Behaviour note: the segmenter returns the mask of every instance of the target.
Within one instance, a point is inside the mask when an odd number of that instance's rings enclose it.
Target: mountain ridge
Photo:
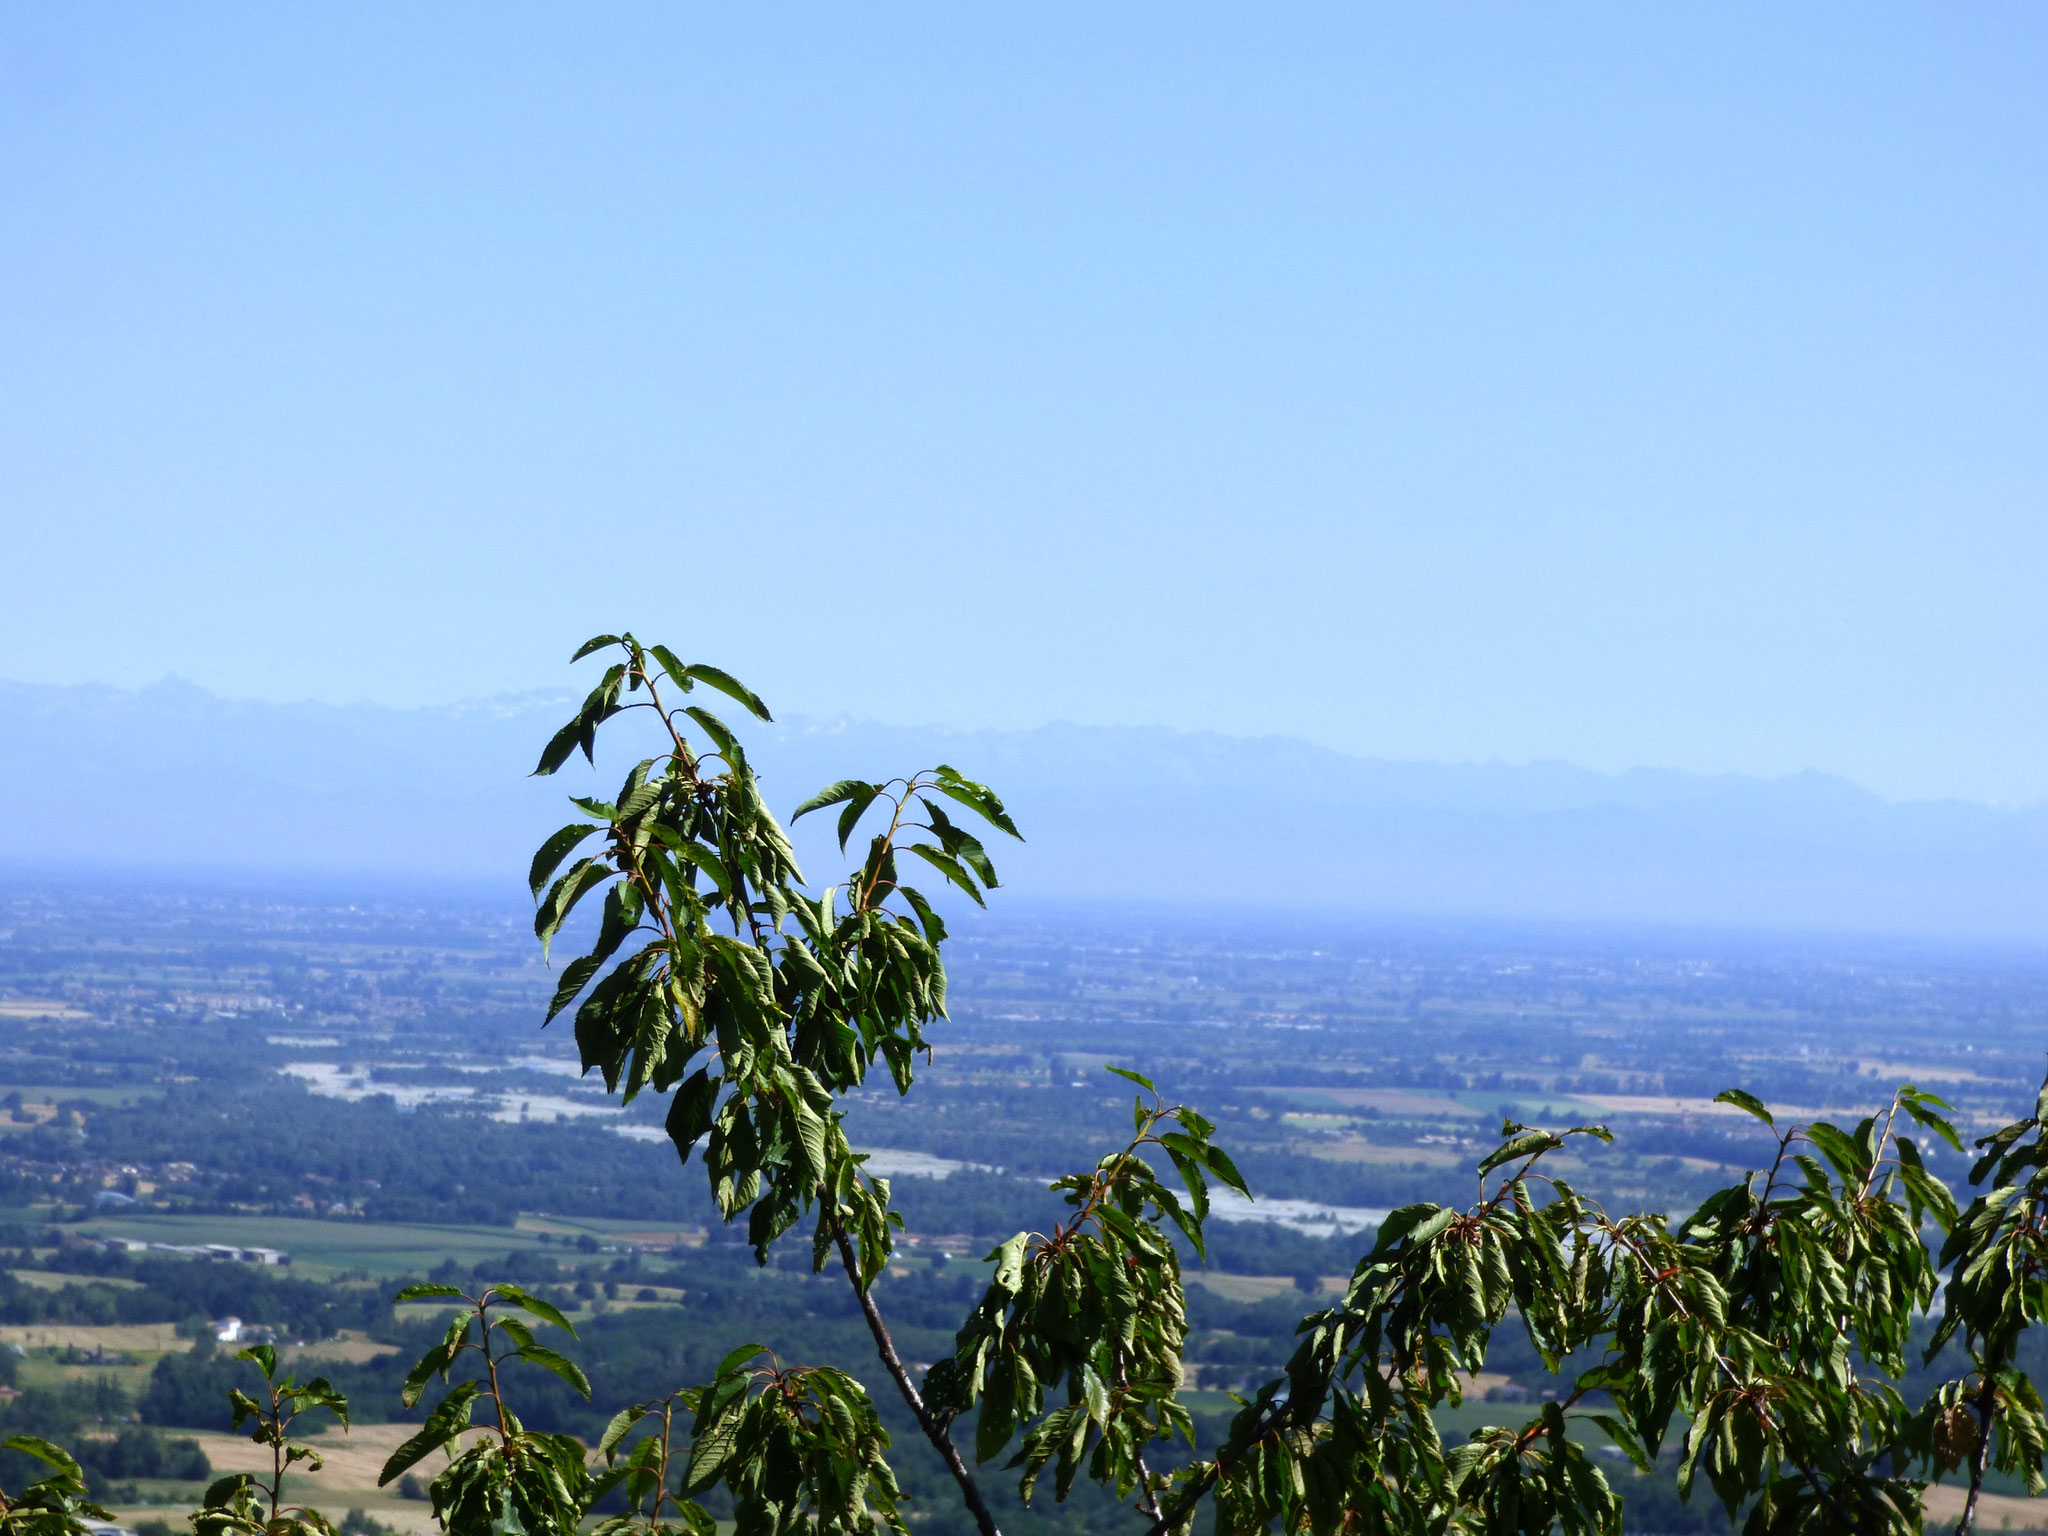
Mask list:
[[[772,803],[783,815],[819,784],[844,776],[880,778],[945,759],[1005,794],[1031,842],[993,850],[1008,881],[1037,896],[1323,906],[1395,913],[1712,922],[2048,938],[2048,806],[1995,807],[1961,800],[1890,801],[1844,777],[1811,770],[1771,778],[1642,767],[1611,774],[1563,762],[1446,764],[1355,757],[1296,738],[1052,723],[1028,731],[962,730],[795,718],[745,736]],[[527,777],[539,747],[575,700],[548,689],[417,708],[230,700],[172,677],[141,689],[0,683],[0,856],[22,862],[93,860],[516,879],[526,851],[558,821],[564,788],[582,788],[590,771],[542,781]],[[797,828],[807,868],[840,860],[809,821]]]

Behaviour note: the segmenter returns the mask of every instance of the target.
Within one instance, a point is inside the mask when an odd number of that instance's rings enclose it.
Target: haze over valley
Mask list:
[[[1526,919],[1904,933],[2032,943],[2048,936],[2048,807],[1890,801],[1817,771],[1773,779],[1649,769],[1607,775],[1561,763],[1438,764],[1351,758],[1296,739],[1054,724],[1031,731],[961,731],[794,718],[748,737],[772,807],[785,817],[812,790],[847,775],[881,778],[946,761],[994,785],[1012,806],[1028,841],[1001,851],[1000,874],[1016,897]],[[0,824],[0,856],[26,868],[68,864],[398,876],[515,889],[529,849],[568,815],[564,794],[610,789],[629,761],[616,749],[593,778],[579,765],[553,781],[528,778],[539,744],[574,707],[571,694],[542,692],[422,709],[228,701],[175,679],[141,690],[0,684],[0,789],[21,811]],[[816,821],[796,829],[808,872],[826,880],[841,862]]]

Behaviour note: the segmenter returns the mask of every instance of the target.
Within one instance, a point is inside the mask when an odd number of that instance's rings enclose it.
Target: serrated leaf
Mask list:
[[[1560,1137],[1548,1132],[1531,1130],[1515,1136],[1504,1142],[1480,1162],[1477,1173],[1482,1177],[1497,1167],[1514,1160],[1554,1149],[1562,1144]]]
[[[665,1122],[665,1130],[683,1162],[687,1163],[692,1149],[711,1127],[713,1112],[722,1081],[701,1068],[676,1087]]]
[[[613,1416],[599,1440],[597,1449],[610,1462],[625,1436],[647,1413],[647,1409],[643,1404],[622,1409]]]
[[[415,1465],[427,1455],[454,1440],[469,1424],[479,1389],[475,1382],[466,1382],[454,1388],[433,1411],[418,1432],[400,1445],[386,1461],[380,1473],[378,1486],[382,1487]]]
[[[751,690],[727,673],[718,668],[702,664],[692,664],[686,670],[692,680],[706,684],[740,703],[762,721],[772,723],[772,717],[763,701]]]
[[[516,1285],[498,1284],[493,1287],[495,1299],[512,1305],[576,1337],[575,1328],[558,1308],[542,1298],[529,1294]]]
[[[547,838],[536,852],[530,866],[529,875],[530,892],[536,899],[564,858],[599,828],[594,823],[572,823],[561,828]]]
[[[48,1440],[29,1434],[15,1434],[4,1442],[5,1448],[20,1452],[43,1462],[64,1476],[82,1482],[82,1472],[78,1463],[66,1452]]]
[[[515,1351],[517,1357],[539,1365],[550,1371],[568,1384],[588,1401],[591,1394],[588,1378],[576,1363],[555,1351],[536,1343],[524,1345]]]
[[[1775,1123],[1773,1116],[1761,1100],[1744,1090],[1729,1088],[1716,1094],[1713,1101],[1732,1105],[1746,1111],[1774,1129]]]
[[[791,824],[814,811],[847,801],[865,792],[874,792],[878,787],[863,780],[849,778],[837,781],[820,790],[802,802],[790,815]]]
[[[440,1283],[423,1282],[408,1285],[397,1292],[393,1299],[395,1303],[426,1299],[445,1298],[466,1298],[464,1293],[456,1286]]]

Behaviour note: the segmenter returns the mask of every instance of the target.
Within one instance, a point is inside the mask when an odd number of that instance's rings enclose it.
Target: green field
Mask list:
[[[0,1083],[0,1092],[20,1092],[25,1104],[55,1104],[70,1101],[80,1101],[98,1104],[130,1104],[146,1096],[164,1093],[163,1085],[151,1083],[97,1086]]]
[[[269,1216],[120,1215],[93,1219],[79,1229],[87,1235],[186,1245],[225,1243],[281,1249],[292,1255],[291,1274],[318,1280],[358,1271],[379,1278],[422,1273],[451,1258],[464,1265],[517,1250],[540,1250],[542,1230],[555,1235],[558,1253],[562,1238],[588,1235],[605,1244],[679,1238],[674,1224],[621,1221],[594,1221],[552,1216],[522,1218],[518,1229],[450,1224],[381,1223],[347,1220]]]
[[[186,1245],[222,1243],[283,1249],[292,1256],[291,1274],[310,1279],[330,1279],[349,1271],[381,1278],[425,1272],[449,1257],[466,1264],[514,1250],[539,1247],[537,1235],[508,1229],[456,1225],[383,1223],[268,1216],[165,1216],[117,1216],[91,1221],[80,1229],[90,1235]]]

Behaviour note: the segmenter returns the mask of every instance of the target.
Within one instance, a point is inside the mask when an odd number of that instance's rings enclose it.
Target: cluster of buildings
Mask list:
[[[267,1247],[221,1244],[180,1245],[123,1238],[97,1239],[98,1245],[111,1252],[140,1253],[144,1252],[204,1258],[220,1261],[247,1262],[262,1265],[288,1266],[291,1262],[291,1255],[285,1251]]]

